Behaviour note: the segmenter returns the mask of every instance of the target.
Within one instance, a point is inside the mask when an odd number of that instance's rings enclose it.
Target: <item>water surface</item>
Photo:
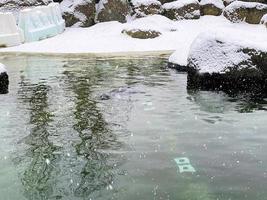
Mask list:
[[[223,93],[199,91],[186,91],[186,74],[167,69],[164,59],[154,58],[115,60],[83,59],[67,59],[28,57],[0,57],[0,61],[8,66],[10,81],[10,94],[0,96],[0,194],[2,200],[54,200],[58,199],[69,200],[106,200],[113,199],[124,200],[149,199],[158,200],[162,199],[183,200],[267,200],[267,123],[267,101],[255,102],[244,99],[230,97]],[[196,170],[196,173],[180,173],[177,165],[173,160],[178,157],[188,157]]]

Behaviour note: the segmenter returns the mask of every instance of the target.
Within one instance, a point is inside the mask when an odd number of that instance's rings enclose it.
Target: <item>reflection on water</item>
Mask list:
[[[106,150],[112,150],[120,148],[121,144],[117,140],[116,135],[109,128],[100,109],[98,107],[96,102],[93,97],[92,87],[98,85],[98,81],[102,78],[98,70],[93,71],[89,69],[88,70],[84,69],[83,73],[75,71],[65,71],[64,74],[66,77],[66,83],[74,93],[75,108],[74,113],[75,122],[73,125],[73,129],[78,132],[81,141],[75,145],[77,156],[83,156],[86,160],[81,172],[81,179],[75,191],[75,195],[83,197],[89,196],[92,192],[101,190],[111,186],[115,175],[112,168],[118,163],[109,161],[110,153],[103,152]]]
[[[53,119],[53,115],[49,112],[48,97],[48,93],[51,88],[44,83],[41,82],[37,84],[31,85],[28,81],[22,80],[20,84],[20,89],[18,93],[18,97],[21,101],[21,103],[28,105],[30,120],[29,124],[31,124],[30,133],[22,140],[27,146],[24,157],[22,154],[21,162],[25,162],[22,157],[30,158],[30,161],[22,175],[21,179],[23,186],[24,190],[24,194],[27,198],[32,200],[37,199],[46,199],[53,195],[53,176],[55,176],[56,168],[56,163],[57,157],[54,153],[59,147],[55,146],[52,141],[49,140],[49,136],[54,133],[49,130],[49,126]]]
[[[262,200],[266,198],[267,159],[265,155],[267,150],[266,101],[253,101],[238,97],[230,97],[223,93],[186,90],[186,75],[165,68],[165,60],[153,58],[136,60],[102,60],[90,59],[86,60],[19,57],[15,59],[7,57],[0,60],[9,67],[10,81],[10,94],[0,96],[1,115],[6,117],[2,119],[0,139],[5,141],[1,149],[13,149],[0,154],[0,185],[7,183],[8,190],[0,190],[6,200],[20,200],[24,198],[31,200],[86,200],[95,199],[99,200],[116,199],[120,200],[149,199],[210,200],[249,199]],[[173,158],[188,157],[198,172],[192,174],[180,174]],[[8,168],[21,184],[13,181],[3,181],[10,178],[10,174],[3,173]],[[18,191],[16,195],[10,194],[11,190]]]

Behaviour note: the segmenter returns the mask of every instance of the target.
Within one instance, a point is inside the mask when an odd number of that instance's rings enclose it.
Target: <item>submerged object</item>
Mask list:
[[[9,13],[0,13],[0,47],[7,47],[19,45],[23,42],[24,42],[24,38],[23,33],[21,29],[17,27],[15,18],[12,13],[8,12]]]
[[[4,94],[8,93],[8,88],[9,82],[8,75],[6,69],[4,65],[0,63],[0,94]]]
[[[197,171],[195,169],[190,163],[190,162],[189,158],[185,157],[177,157],[179,158],[175,158],[174,160],[178,166],[179,170],[180,173],[187,172],[193,173]]]
[[[20,12],[19,17],[19,27],[23,30],[26,42],[30,42],[37,41],[51,37],[55,36],[63,32],[65,28],[65,22],[62,17],[58,3],[52,3],[47,6],[41,6],[31,9],[25,9]]]

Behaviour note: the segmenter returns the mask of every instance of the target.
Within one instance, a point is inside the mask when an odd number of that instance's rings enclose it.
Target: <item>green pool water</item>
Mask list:
[[[238,97],[230,97],[223,93],[199,91],[187,91],[186,87],[187,75],[166,68],[166,60],[157,58],[111,60],[91,59],[71,59],[36,57],[0,57],[0,62],[7,66],[10,80],[9,94],[0,96],[0,200],[111,200],[245,200],[267,200],[267,101],[254,102]],[[187,157],[196,173],[180,173],[179,168],[174,158]]]

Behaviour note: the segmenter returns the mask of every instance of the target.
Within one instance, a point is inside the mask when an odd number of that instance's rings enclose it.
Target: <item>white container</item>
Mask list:
[[[19,45],[23,42],[24,42],[24,36],[22,31],[17,27],[15,18],[12,13],[0,13],[0,47],[7,47]]]

